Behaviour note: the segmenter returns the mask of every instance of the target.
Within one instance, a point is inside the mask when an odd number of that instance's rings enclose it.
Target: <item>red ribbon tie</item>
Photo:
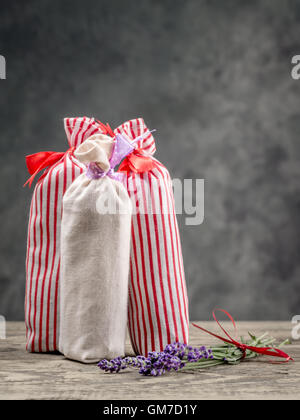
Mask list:
[[[287,359],[281,363],[292,361],[294,361],[288,354],[279,349],[271,347],[260,347],[250,346],[240,342],[232,338],[219,321],[216,316],[215,311],[212,312],[214,319],[218,325],[227,337],[228,338],[222,337],[207,330],[194,323],[192,323],[193,326],[227,343],[231,344],[235,346],[242,351],[243,355],[242,359],[246,357],[246,351],[249,350],[258,354],[266,355],[276,357]],[[232,316],[226,311],[222,309],[215,309],[224,313],[231,321],[237,333],[237,329],[236,324]]]
[[[71,154],[74,149],[73,147],[65,152],[58,152],[50,151],[40,152],[30,155],[26,156],[26,162],[28,171],[31,176],[24,185],[24,188],[28,183],[30,188],[37,174],[42,170],[52,166],[60,161],[67,154]]]
[[[131,154],[126,157],[120,165],[119,168],[119,172],[129,172],[140,173],[147,172],[151,170],[156,167],[156,163],[154,159],[150,156],[146,155],[144,151],[141,149],[135,149]]]

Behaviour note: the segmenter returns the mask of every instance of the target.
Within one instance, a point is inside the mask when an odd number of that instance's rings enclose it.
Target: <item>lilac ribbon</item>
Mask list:
[[[98,179],[108,176],[112,179],[122,182],[124,178],[124,173],[115,172],[114,169],[121,161],[135,149],[135,143],[154,131],[153,129],[151,132],[148,129],[145,133],[135,139],[131,143],[121,134],[116,134],[115,141],[113,151],[109,163],[110,163],[110,167],[108,171],[103,171],[95,162],[91,162],[88,166],[87,170],[86,175],[89,179]]]
[[[91,162],[88,166],[88,168],[86,174],[87,177],[94,180],[102,178],[106,176],[108,176],[112,179],[114,179],[121,182],[123,181],[124,174],[122,173],[115,172],[113,168],[111,168],[107,171],[106,172],[101,169],[95,162]]]

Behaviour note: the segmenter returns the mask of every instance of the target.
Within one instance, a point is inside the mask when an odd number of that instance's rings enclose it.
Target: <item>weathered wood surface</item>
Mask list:
[[[114,375],[101,372],[95,365],[85,365],[67,360],[62,355],[44,354],[30,354],[25,351],[24,323],[7,323],[7,340],[0,340],[0,399],[124,399],[128,400],[141,399],[191,399],[195,400],[208,399],[300,399],[300,341],[293,342],[292,345],[286,347],[286,351],[295,359],[295,363],[281,364],[269,364],[264,357],[235,366],[227,366],[215,367],[195,373],[173,373],[158,378],[142,377],[135,371],[125,371],[119,375]],[[238,322],[239,333],[246,336],[248,330],[258,335],[266,331],[279,340],[290,338],[292,325],[288,322]],[[211,344],[218,341],[191,326],[191,345]],[[214,322],[200,322],[204,327],[217,332]],[[128,342],[127,351],[132,351]],[[223,324],[229,328],[228,323]]]

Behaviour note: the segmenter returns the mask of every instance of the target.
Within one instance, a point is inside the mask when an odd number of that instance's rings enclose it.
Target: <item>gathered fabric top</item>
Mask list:
[[[94,118],[84,117],[79,117],[75,118],[64,118],[64,126],[70,148],[71,146],[76,148],[90,137],[96,134],[109,134],[104,125]],[[114,130],[113,134],[122,134],[131,142],[145,133],[148,132],[146,136],[137,141],[135,145],[137,149],[141,149],[146,153],[153,156],[156,150],[154,137],[144,122],[143,118],[136,118],[123,123]]]
[[[131,154],[124,161],[121,166],[122,171],[127,171],[142,172],[150,170],[155,166],[155,161],[150,159],[156,150],[155,141],[151,131],[147,127],[143,119],[139,118],[130,120],[122,124],[113,131],[108,124],[104,124],[94,118],[84,117],[78,117],[74,118],[64,118],[64,126],[69,145],[69,149],[64,152],[45,151],[26,156],[26,161],[29,172],[31,176],[24,185],[32,185],[34,179],[40,171],[45,170],[43,174],[39,179],[44,179],[50,169],[68,156],[74,155],[80,161],[86,164],[91,163],[91,160],[84,162],[81,159],[92,159],[89,154],[101,154],[98,156],[100,169],[105,172],[109,167],[109,160],[112,153],[113,145],[118,135],[125,139],[134,146]],[[92,149],[90,144],[86,144],[81,151],[77,151],[79,147],[88,140],[94,141],[101,138],[101,153],[95,145]],[[103,148],[103,136],[105,136],[110,146],[105,152]],[[85,153],[81,157],[80,153]]]
[[[134,141],[138,137],[142,135],[147,132],[149,132],[145,137],[140,140],[136,141],[136,148],[141,149],[146,153],[153,156],[156,150],[155,142],[154,138],[152,134],[149,130],[144,121],[143,118],[136,118],[138,119],[133,119],[126,122],[122,124],[113,131],[116,133],[126,135],[130,141]]]
[[[83,142],[74,152],[74,156],[82,163],[86,165],[90,164],[92,162],[96,163],[102,171],[108,171],[110,168],[110,160],[112,153],[114,142],[113,138],[103,134],[95,134]]]

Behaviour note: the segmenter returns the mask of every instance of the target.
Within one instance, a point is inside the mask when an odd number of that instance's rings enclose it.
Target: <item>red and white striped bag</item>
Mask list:
[[[126,172],[126,185],[134,207],[137,211],[133,215],[131,245],[131,252],[129,290],[129,330],[132,345],[136,354],[147,355],[149,351],[162,351],[166,345],[176,341],[187,343],[189,331],[188,301],[179,233],[176,217],[174,199],[170,175],[166,168],[152,156],[156,150],[153,135],[150,133],[137,141],[134,153],[126,158],[121,165],[119,170]],[[125,135],[132,141],[148,131],[143,119],[139,118],[125,123],[118,127],[114,132]]]
[[[30,184],[40,170],[46,169],[36,186],[33,195],[30,211],[27,248],[26,269],[25,318],[27,343],[25,348],[31,352],[46,352],[58,350],[59,302],[60,267],[60,236],[63,195],[68,187],[83,171],[84,167],[73,155],[72,151],[89,137],[96,133],[106,133],[102,126],[92,118],[67,118],[63,121],[70,149],[65,153],[43,152],[27,157],[27,165],[31,175]]]

